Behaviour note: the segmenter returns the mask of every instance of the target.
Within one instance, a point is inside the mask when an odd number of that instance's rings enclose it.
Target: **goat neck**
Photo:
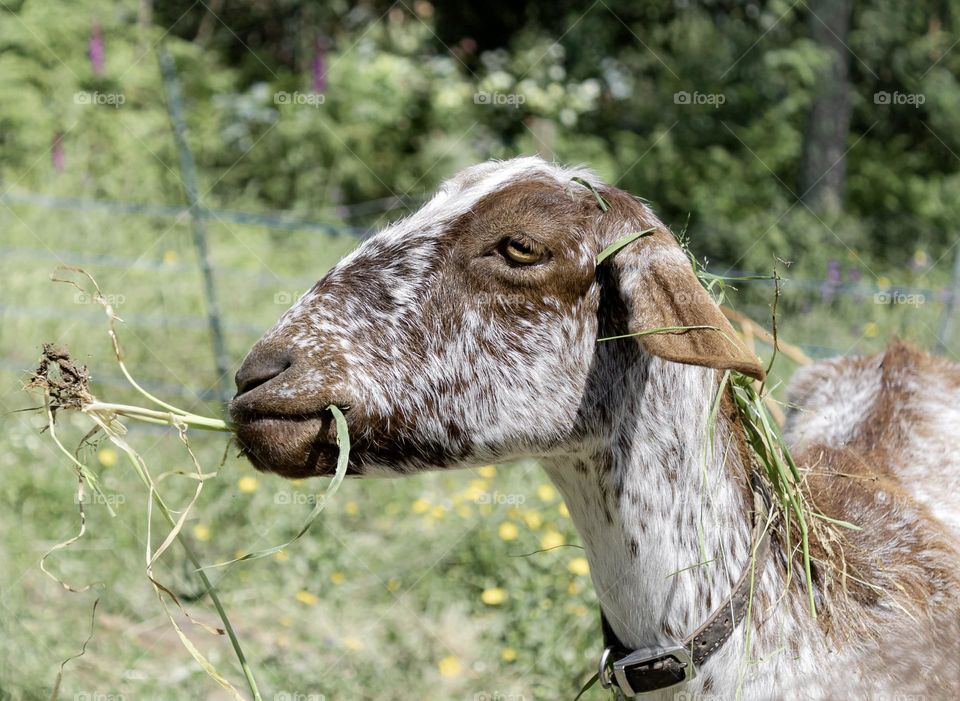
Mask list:
[[[564,496],[587,552],[596,593],[612,628],[623,643],[633,647],[674,644],[694,630],[729,596],[734,583],[749,563],[751,541],[750,492],[739,426],[723,401],[713,430],[709,416],[719,388],[718,371],[679,364],[644,355],[630,363],[622,379],[607,385],[608,396],[585,402],[589,406],[606,406],[599,424],[573,453],[546,461],[546,470]],[[736,633],[717,657],[737,654],[743,636]]]

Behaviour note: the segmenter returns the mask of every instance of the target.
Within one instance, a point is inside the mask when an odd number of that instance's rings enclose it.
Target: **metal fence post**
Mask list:
[[[172,124],[180,162],[181,180],[189,210],[193,240],[202,274],[207,308],[207,317],[210,330],[218,379],[217,384],[222,401],[228,401],[232,391],[232,383],[228,377],[230,366],[222,326],[220,310],[206,236],[206,214],[200,201],[195,164],[186,139],[186,124],[183,116],[182,95],[174,61],[165,48],[161,47],[158,52],[166,96],[167,108]]]
[[[952,279],[948,297],[945,301],[938,331],[937,349],[938,353],[943,354],[948,350],[948,344],[952,338],[955,321],[957,304],[960,299],[960,240],[955,245],[957,249],[953,270]]]

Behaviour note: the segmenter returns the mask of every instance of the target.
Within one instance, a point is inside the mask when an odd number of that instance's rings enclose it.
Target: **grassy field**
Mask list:
[[[347,482],[308,536],[281,554],[213,573],[264,694],[271,699],[451,699],[570,699],[593,670],[600,643],[597,609],[585,561],[563,505],[537,465],[525,463],[391,481]],[[47,562],[59,578],[91,590],[73,594],[40,572],[37,561],[48,548],[74,534],[79,526],[73,472],[41,431],[42,415],[16,411],[37,405],[37,398],[20,390],[44,340],[65,344],[92,369],[94,392],[103,399],[136,401],[119,378],[100,309],[70,287],[48,281],[57,264],[80,264],[95,275],[125,322],[122,335],[130,366],[148,388],[189,410],[217,414],[216,383],[199,277],[188,227],[182,222],[45,211],[31,206],[0,210],[3,237],[0,399],[4,420],[0,466],[0,699],[48,699],[61,660],[78,653],[89,631],[92,602],[100,598],[94,633],[84,656],[67,665],[60,694],[65,699],[228,699],[205,675],[178,641],[144,575],[146,492],[115,450],[103,444],[86,451],[118,513],[112,520],[103,504],[88,504],[88,535]],[[212,223],[210,237],[234,371],[247,349],[296,296],[353,246],[355,240]],[[185,531],[208,564],[288,540],[299,526],[320,483],[291,483],[257,473],[229,451],[218,478],[208,483]],[[806,311],[800,288],[786,287],[781,333],[816,354],[877,351],[894,331],[930,344],[939,305],[885,305],[874,300],[871,288]],[[180,550],[174,545],[157,568],[161,580],[182,598],[193,616],[212,625],[217,618]],[[173,431],[134,426],[130,438],[155,473],[190,467]],[[242,688],[242,677],[227,641],[183,620],[187,633],[229,679]],[[226,444],[220,435],[200,435],[193,440],[200,461],[207,469],[220,463]],[[168,501],[185,505],[194,485],[185,479],[164,482]],[[68,446],[76,446],[86,428],[65,417],[61,429]],[[767,289],[751,291],[746,311],[764,318]],[[782,380],[792,369],[786,363],[777,374]]]
[[[544,547],[577,542],[558,496],[535,464],[524,464],[393,481],[347,482],[308,537],[283,554],[217,573],[218,585],[266,698],[450,698],[567,697],[593,665],[597,610],[580,548],[570,547],[519,557]],[[129,364],[149,388],[188,409],[216,414],[218,404],[202,398],[216,381],[188,228],[163,222],[63,216],[25,208],[0,213],[9,246],[0,264],[6,292],[2,330],[4,437],[0,494],[0,588],[0,699],[47,699],[60,661],[79,651],[88,633],[92,602],[100,597],[94,636],[84,656],[67,666],[60,698],[227,698],[198,667],[178,641],[143,573],[146,492],[115,450],[105,445],[88,452],[119,515],[112,520],[103,504],[88,504],[88,536],[49,560],[51,570],[74,586],[93,585],[88,593],[71,593],[41,573],[37,562],[45,550],[77,532],[76,480],[50,440],[40,434],[41,415],[12,411],[36,405],[38,399],[19,390],[46,339],[65,344],[92,369],[95,395],[118,401],[137,399],[119,382],[101,310],[68,286],[51,283],[47,276],[58,263],[83,263],[117,302]],[[295,234],[282,241],[266,231],[214,226],[210,232],[234,364],[295,296],[356,242]],[[207,485],[186,530],[206,563],[289,540],[310,508],[309,497],[323,484],[293,483],[258,474],[230,452],[218,478]],[[131,438],[155,473],[190,466],[172,431],[132,426]],[[175,546],[158,567],[162,581],[187,600],[198,594],[200,584]],[[233,682],[243,681],[227,642],[186,623],[191,638]],[[198,435],[193,442],[203,466],[212,467],[220,462],[226,444],[220,435]],[[171,503],[186,503],[193,485],[173,479],[164,484]],[[206,599],[188,603],[191,613],[208,624],[217,619]],[[86,429],[65,417],[62,428],[67,445],[75,446]]]

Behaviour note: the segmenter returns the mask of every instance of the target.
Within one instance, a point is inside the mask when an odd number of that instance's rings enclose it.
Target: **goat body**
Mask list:
[[[740,345],[720,310],[699,283],[683,250],[645,204],[586,172],[526,158],[475,166],[450,179],[417,213],[370,238],[310,289],[250,351],[237,377],[239,393],[230,406],[241,446],[256,467],[293,478],[332,473],[336,461],[335,432],[324,406],[345,406],[352,442],[349,471],[354,476],[395,475],[536,457],[563,494],[586,549],[595,589],[611,627],[626,646],[671,644],[693,631],[725,598],[751,560],[749,459],[739,418],[725,397],[713,432],[708,419],[724,370],[764,377],[757,359]],[[813,581],[821,616],[812,618],[788,525],[781,523],[756,577],[751,617],[700,669],[684,693],[693,698],[924,698],[960,694],[960,554],[958,550],[960,463],[956,405],[960,368],[897,342],[883,357],[831,361],[805,369],[794,384],[789,432],[810,499],[821,514],[858,525],[861,530],[831,529],[829,538],[815,539]],[[642,231],[647,233],[598,266],[597,253],[624,237]]]

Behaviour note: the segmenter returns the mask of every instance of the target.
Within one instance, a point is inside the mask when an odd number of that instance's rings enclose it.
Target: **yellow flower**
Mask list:
[[[489,488],[489,484],[486,480],[482,479],[474,479],[469,482],[468,491],[475,491],[481,493],[486,493]]]
[[[864,327],[864,336],[871,338],[876,337],[878,333],[879,329],[878,324],[874,322],[867,322]]]
[[[448,656],[441,659],[438,664],[439,670],[442,676],[451,678],[459,676],[461,671],[461,664],[459,659],[454,656]]]
[[[200,541],[208,541],[211,536],[211,532],[208,526],[202,523],[198,523],[193,527],[192,531],[195,538]]]
[[[465,519],[472,517],[472,511],[469,506],[462,504],[456,508],[458,516]]]
[[[439,520],[443,518],[446,514],[446,510],[444,506],[438,505],[432,508],[430,513],[432,517]]]
[[[335,571],[330,576],[330,580],[334,585],[341,584],[346,581],[346,576],[343,572]]]
[[[356,652],[362,650],[364,646],[361,640],[357,638],[353,637],[347,637],[342,641],[345,648],[349,649],[348,650]]]
[[[482,602],[492,606],[502,604],[508,597],[508,593],[504,589],[497,587],[486,589],[482,592],[481,597]]]
[[[176,251],[172,249],[166,249],[163,254],[163,261],[165,264],[172,265],[178,261],[178,255]]]
[[[505,662],[512,662],[516,660],[517,656],[516,651],[510,647],[506,647],[501,650],[501,659]]]
[[[293,623],[292,619],[288,616],[284,616],[279,619],[280,624],[285,627],[290,627]]]
[[[348,501],[345,505],[344,509],[347,514],[352,516],[359,514],[359,508],[358,504],[354,501]]]
[[[416,499],[411,506],[413,513],[419,514],[423,514],[428,512],[431,508],[431,504],[427,500],[420,498]]]
[[[554,530],[548,530],[543,536],[541,540],[541,548],[545,550],[555,548],[565,544],[565,539],[563,535]]]
[[[318,603],[319,599],[317,596],[312,593],[305,590],[299,590],[295,596],[296,600],[308,606],[312,606]]]
[[[540,528],[542,524],[542,516],[537,512],[530,511],[525,513],[523,517],[526,524],[531,530],[536,530]]]
[[[279,561],[285,561],[289,559],[289,555],[286,550],[280,550],[275,553],[275,558]]]
[[[537,495],[541,501],[548,502],[553,501],[556,497],[556,491],[552,485],[544,483],[537,488]]]
[[[587,616],[589,612],[583,605],[577,605],[571,608],[571,613],[578,617],[582,617]]]
[[[505,521],[499,526],[499,537],[505,541],[510,541],[515,539],[518,537],[519,533],[517,526],[511,522]]]
[[[560,515],[564,518],[569,518],[569,512],[567,507],[565,503],[561,503],[558,507],[558,511]]]
[[[568,584],[567,591],[569,595],[573,596],[579,593],[580,588],[576,581],[570,581]]]
[[[585,576],[589,574],[589,565],[587,559],[584,557],[575,557],[568,564],[568,570],[573,574],[581,576]]]
[[[99,450],[97,454],[98,461],[105,467],[110,467],[116,464],[117,460],[117,453],[112,448],[104,447]]]
[[[467,489],[462,492],[463,499],[472,502],[479,502],[486,494],[486,487],[482,480],[478,480],[482,485],[476,485],[472,483]]]
[[[876,284],[881,290],[889,288],[891,284],[891,282],[889,278],[885,276],[881,276],[877,278]]]
[[[258,487],[258,481],[256,477],[250,476],[243,476],[238,482],[238,487],[241,492],[246,493],[252,493],[256,491]]]
[[[496,476],[497,470],[495,466],[489,465],[478,468],[478,472],[482,478],[492,478]]]
[[[400,589],[401,583],[398,579],[389,579],[386,585],[387,590],[392,593]]]

